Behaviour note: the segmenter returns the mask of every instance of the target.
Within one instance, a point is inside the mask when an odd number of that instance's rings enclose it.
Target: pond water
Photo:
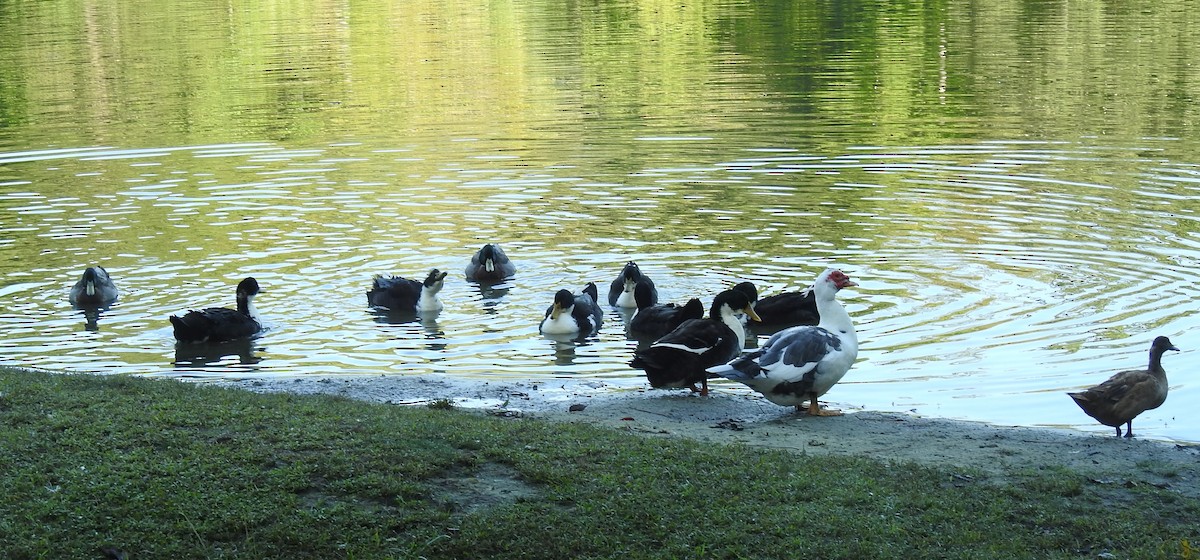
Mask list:
[[[435,3],[102,3],[81,1],[0,4],[0,365],[195,379],[436,373],[482,380],[600,378],[619,387],[644,387],[642,372],[627,367],[635,344],[624,337],[621,314],[611,309],[599,334],[579,344],[542,338],[536,328],[556,289],[611,282],[625,261],[636,260],[669,302],[711,296],[736,281],[753,280],[764,294],[805,287],[825,266],[838,265],[861,285],[839,294],[855,321],[863,348],[853,371],[827,397],[836,406],[1111,434],[1080,412],[1063,393],[1099,382],[1117,370],[1144,367],[1151,338],[1167,334],[1183,351],[1164,360],[1173,388],[1167,403],[1136,422],[1140,437],[1200,443],[1200,416],[1186,410],[1197,397],[1196,277],[1200,272],[1200,169],[1198,16],[1183,2],[1134,3],[996,2],[986,6],[945,2],[765,2]],[[270,329],[249,344],[202,356],[175,345],[166,317],[190,308],[232,304],[236,281],[252,274],[265,289],[256,302]],[[432,267],[451,270],[439,315],[406,322],[368,310],[364,293],[377,273],[420,278]],[[68,305],[67,288],[89,264],[105,265],[123,293],[118,303],[92,318]],[[499,242],[519,265],[515,279],[483,290],[461,276],[470,255],[485,242]],[[744,391],[721,381],[716,391]]]

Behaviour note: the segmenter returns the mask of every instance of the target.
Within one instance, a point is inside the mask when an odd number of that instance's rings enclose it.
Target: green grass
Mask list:
[[[0,548],[7,558],[101,558],[104,547],[123,551],[130,558],[798,558],[1094,558],[1105,552],[1120,558],[1192,558],[1200,504],[1159,488],[1094,485],[1080,474],[1060,469],[1037,470],[995,480],[982,474],[852,458],[819,457],[634,435],[600,428],[535,420],[492,418],[442,407],[398,407],[319,396],[267,395],[160,380],[60,375],[0,369]]]

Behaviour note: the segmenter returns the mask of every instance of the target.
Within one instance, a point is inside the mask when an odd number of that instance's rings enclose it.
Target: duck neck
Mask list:
[[[844,334],[855,335],[854,327],[850,317],[843,306],[835,298],[824,299],[819,297],[815,300],[820,319],[819,326],[828,330],[840,332]]]
[[[739,316],[729,308],[724,308],[721,313],[720,320],[733,331],[737,338],[739,351],[745,347],[745,328]]]
[[[239,294],[237,297],[237,310],[241,313],[247,315],[256,321],[260,320],[256,309],[252,302],[252,297]]]
[[[1163,351],[1152,350],[1150,353],[1150,357],[1148,371],[1152,374],[1165,378],[1165,371],[1162,365],[1162,357],[1164,353]]]
[[[429,288],[423,288],[421,292],[420,299],[417,305],[418,309],[430,311],[441,309],[441,303],[437,297],[437,291]]]

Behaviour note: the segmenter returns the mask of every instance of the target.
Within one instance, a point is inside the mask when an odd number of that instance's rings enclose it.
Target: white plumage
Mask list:
[[[799,409],[802,403],[807,402],[810,415],[837,415],[841,412],[819,408],[818,398],[826,393],[847,373],[857,359],[858,345],[857,336],[848,313],[836,299],[837,292],[842,288],[856,285],[848,276],[836,269],[827,269],[818,276],[813,287],[821,322],[815,326],[798,326],[782,330],[774,335],[757,351],[735,359],[726,364],[708,368],[709,372],[740,382],[763,394],[771,402],[784,406],[795,406]]]

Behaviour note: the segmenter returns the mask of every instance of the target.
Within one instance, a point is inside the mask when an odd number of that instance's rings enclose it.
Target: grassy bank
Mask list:
[[[1002,557],[1091,558],[1110,552],[1114,558],[1188,558],[1199,531],[1200,503],[1159,488],[1090,484],[1083,476],[1062,469],[1029,471],[999,482],[958,468],[936,469],[857,458],[824,458],[648,437],[540,420],[492,418],[453,410],[376,405],[323,396],[264,395],[167,381],[58,375],[0,369],[0,548],[10,558],[103,558],[102,549],[131,558],[768,558],[998,558]]]

